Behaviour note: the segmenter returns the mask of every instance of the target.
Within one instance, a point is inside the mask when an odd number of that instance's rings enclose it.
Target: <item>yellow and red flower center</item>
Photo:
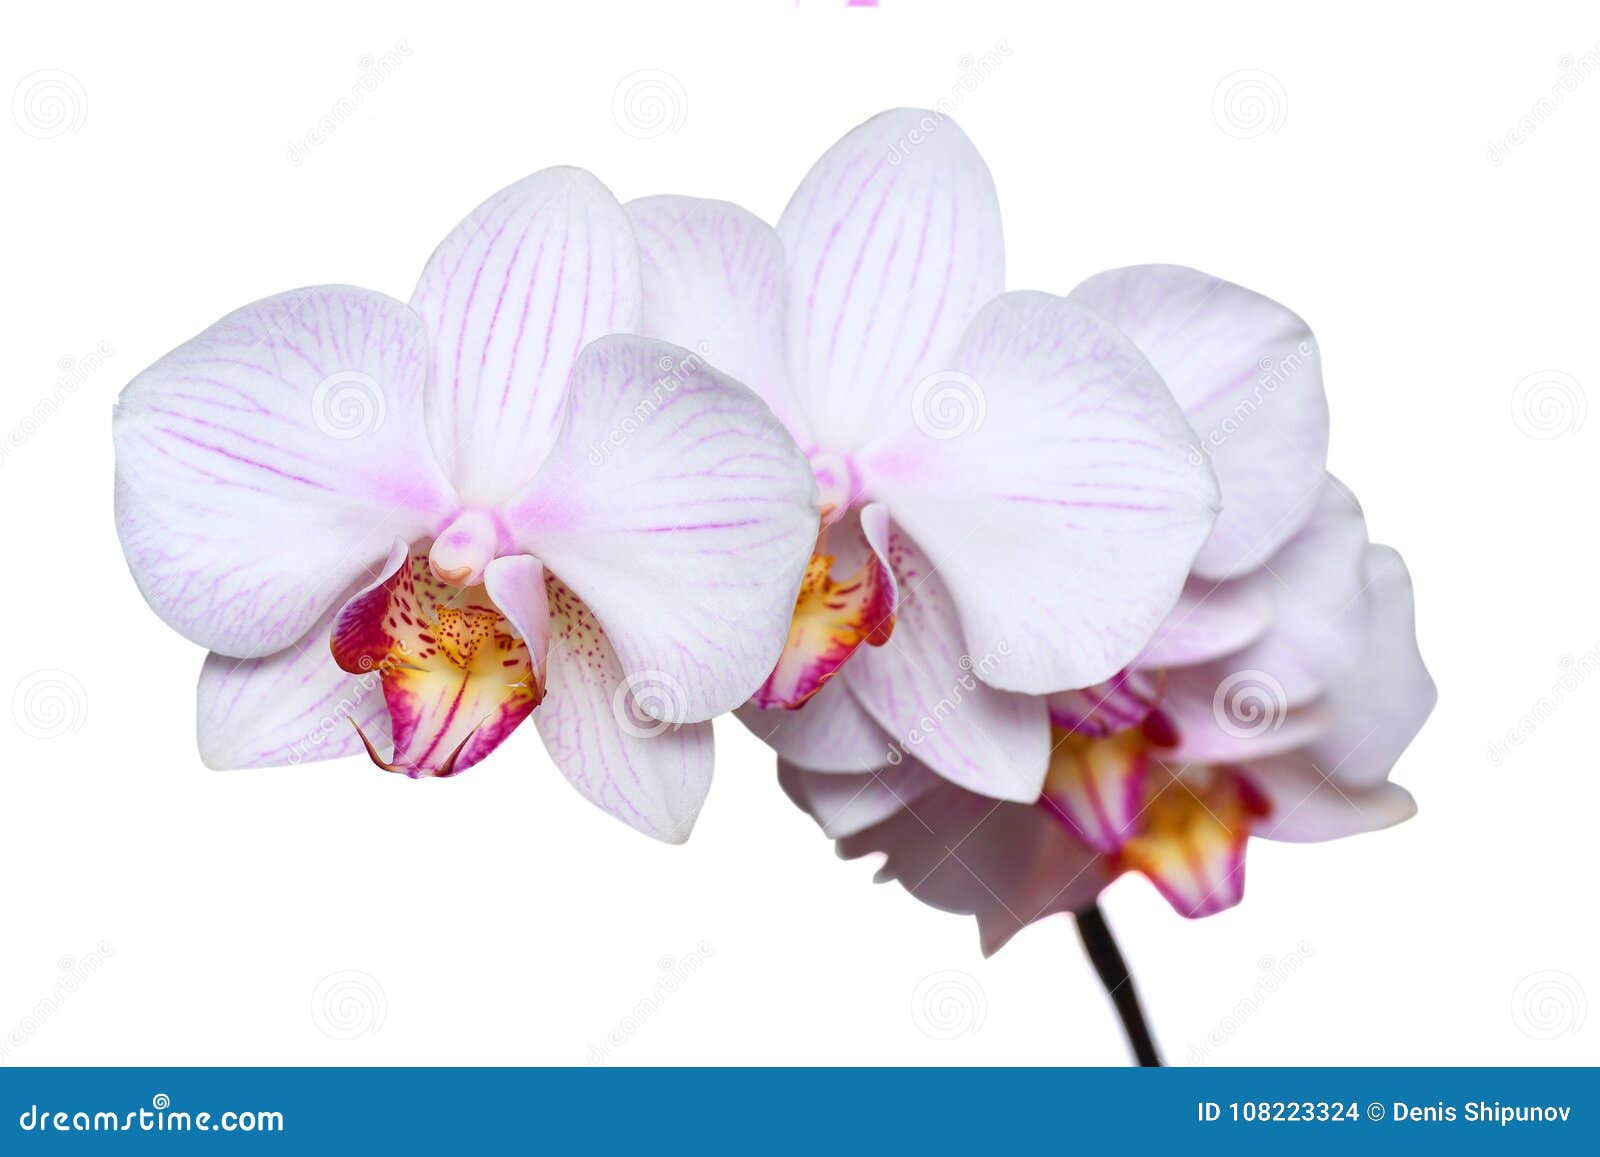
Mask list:
[[[1239,770],[1224,765],[1172,764],[1162,754],[1176,739],[1161,712],[1153,711],[1141,724],[1098,736],[1054,728],[1055,742],[1040,804],[1090,848],[1109,857],[1115,868],[1143,873],[1180,914],[1191,917],[1209,915],[1235,905],[1242,898],[1245,847],[1252,830],[1270,811],[1265,799]]]
[[[542,680],[527,646],[480,585],[460,587],[441,580],[428,553],[414,550],[389,579],[350,601],[335,622],[331,645],[336,660],[345,671],[381,679],[393,729],[394,754],[384,760],[363,733],[369,754],[380,767],[416,777],[455,775],[487,755],[529,714],[543,697]]]
[[[889,567],[869,546],[857,571],[841,580],[832,576],[836,558],[825,549],[828,527],[824,526],[800,587],[789,632],[777,666],[752,699],[760,707],[800,708],[832,678],[861,644],[879,646],[887,641],[894,626],[895,586]]]

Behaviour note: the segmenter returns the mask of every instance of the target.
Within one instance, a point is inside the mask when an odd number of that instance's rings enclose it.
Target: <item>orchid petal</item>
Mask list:
[[[1328,442],[1328,414],[1317,347],[1308,326],[1292,312],[1259,294],[1186,267],[1148,264],[1112,270],[1090,278],[1071,292],[1070,299],[1092,310],[1130,337],[1165,381],[1199,435],[1220,482],[1223,505],[1214,530],[1195,561],[1196,574],[1215,580],[1244,574],[1266,560],[1301,527],[1313,508],[1323,471]]]
[[[809,771],[785,760],[779,760],[779,782],[793,802],[811,815],[830,839],[839,839],[854,835],[893,816],[945,782],[911,759],[864,774],[845,774]]]
[[[688,837],[710,787],[713,760],[712,729],[710,723],[675,724],[659,720],[657,698],[676,696],[677,688],[650,675],[627,675],[606,633],[583,602],[557,578],[548,580],[551,632],[548,666],[548,697],[533,718],[557,768],[586,799],[630,826],[666,843],[683,843]]]
[[[364,750],[357,727],[380,746],[391,743],[388,712],[378,674],[351,675],[338,667],[327,649],[334,613],[328,613],[300,641],[272,655],[246,661],[214,653],[207,655],[197,685],[197,735],[201,759],[207,767],[217,770],[295,765],[357,754]]]
[[[1259,640],[1229,660],[1236,669],[1249,668],[1269,673],[1283,689],[1285,701],[1292,706],[1316,697],[1357,661],[1366,634],[1365,561],[1368,543],[1366,525],[1354,497],[1336,480],[1329,477],[1309,522],[1249,581],[1273,600],[1274,624]]]
[[[801,446],[810,446],[809,428],[789,378],[784,331],[787,316],[786,261],[782,243],[771,226],[738,206],[726,202],[681,196],[652,196],[624,206],[640,243],[642,276],[641,334],[699,351],[719,369],[750,388],[765,400]]]
[[[863,708],[849,690],[844,678],[826,682],[799,710],[762,709],[748,704],[734,712],[750,732],[774,749],[782,759],[801,769],[829,774],[869,772],[885,764],[896,751],[892,739]]]
[[[1428,717],[1437,699],[1437,691],[1418,650],[1411,580],[1402,558],[1388,546],[1368,546],[1364,563],[1368,618],[1361,657],[1331,688],[1325,700],[1335,723],[1310,751],[1313,761],[1342,784],[1357,788],[1373,786],[1383,781]]]
[[[508,512],[507,521],[519,544],[575,591],[599,620],[625,673],[653,672],[673,692],[650,705],[672,723],[705,720],[741,704],[772,670],[783,645],[801,578],[819,530],[813,479],[806,461],[761,399],[681,349],[648,339],[616,334],[591,343],[578,359],[562,433],[541,471]]]
[[[1209,664],[1167,670],[1162,686],[1160,712],[1177,736],[1164,755],[1174,762],[1235,763],[1273,755],[1312,743],[1327,732],[1333,719],[1326,705],[1319,702],[1297,706],[1289,704],[1282,685],[1270,672],[1243,666],[1232,658]]]
[[[985,309],[965,336],[955,364],[973,407],[967,429],[901,436],[862,454],[868,489],[888,504],[897,522],[929,554],[958,606],[968,647],[981,652],[1007,645],[1006,654],[985,677],[995,687],[1038,694],[1105,681],[1137,655],[1179,596],[1192,559],[1209,529],[1218,496],[1209,468],[1192,449],[1192,432],[1160,380],[1132,343],[1089,312],[1066,300],[1035,293],[1012,293]]]
[[[234,312],[153,364],[124,389],[115,412],[117,528],[135,580],[157,615],[188,638],[221,654],[245,659],[272,655],[298,640],[384,552],[393,538],[423,535],[455,503],[449,485],[432,458],[422,423],[427,340],[422,324],[405,306],[381,295],[347,287],[318,287],[267,298]]]
[[[347,602],[334,621],[331,648],[337,665],[353,674],[377,673],[382,683],[394,740],[393,756],[381,757],[370,736],[365,736],[368,751],[377,766],[416,778],[455,776],[485,758],[535,709],[543,693],[529,648],[482,586],[458,588],[440,581],[430,568],[426,552],[413,552],[397,541],[381,576]]]
[[[500,191],[475,209],[434,251],[411,299],[433,339],[433,378],[427,401],[428,430],[440,460],[469,503],[492,505],[512,495],[533,476],[555,438],[570,373],[582,347],[598,335],[633,330],[639,317],[639,271],[637,246],[622,208],[598,180],[579,168],[553,168],[536,173]]]
[[[1415,800],[1403,787],[1382,780],[1369,786],[1343,785],[1322,773],[1313,762],[1294,754],[1256,763],[1247,770],[1251,781],[1271,803],[1271,815],[1254,833],[1276,841],[1302,843],[1338,839],[1391,827],[1411,818],[1417,811]]]
[[[1041,807],[999,802],[946,783],[920,796],[888,820],[839,842],[840,855],[854,859],[877,851],[886,855],[876,880],[897,880],[917,899],[940,910],[976,915],[984,955],[992,955],[1025,926],[1058,912],[1072,912],[1090,905],[1112,878],[1104,858],[1096,856]]]
[[[1275,604],[1263,584],[1250,578],[1218,583],[1191,577],[1174,606],[1135,661],[1134,666],[1147,669],[1200,664],[1238,651],[1259,639],[1272,624]]]
[[[794,382],[805,391],[801,401],[820,441],[833,450],[850,451],[883,431],[887,420],[897,429],[910,421],[911,399],[919,381],[947,365],[962,331],[980,307],[1004,288],[1004,254],[998,204],[992,180],[976,149],[955,123],[937,112],[900,109],[881,113],[850,132],[822,156],[801,183],[776,227],[789,257],[787,348]]]
[[[1088,687],[1057,693],[1046,697],[1051,726],[1084,737],[1103,737],[1127,730],[1140,729],[1160,701],[1160,690],[1156,680],[1137,672],[1120,672],[1110,680]]]
[[[954,606],[942,575],[898,527],[890,528],[887,553],[900,591],[895,630],[884,646],[859,649],[843,670],[843,677],[861,704],[903,747],[938,774],[973,791],[999,799],[1030,803],[1037,800],[1047,767],[1050,739],[1045,700],[997,690],[985,682],[992,667],[1004,658],[1004,648],[982,655],[971,654],[964,645]]]

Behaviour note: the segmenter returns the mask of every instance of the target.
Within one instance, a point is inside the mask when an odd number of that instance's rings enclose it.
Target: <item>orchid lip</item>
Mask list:
[[[825,521],[799,591],[785,646],[773,671],[751,698],[756,707],[799,710],[835,676],[861,645],[883,646],[894,629],[898,595],[895,574],[865,531],[866,522],[883,523],[887,517],[871,518],[874,509],[882,517],[882,508],[869,508],[861,529],[865,553],[858,569],[844,578],[833,577],[836,556],[828,549],[829,524]]]
[[[454,776],[487,756],[537,707],[544,695],[546,648],[540,633],[547,627],[543,570],[534,565],[534,592],[502,584],[501,595],[511,598],[525,626],[515,626],[485,585],[458,586],[440,578],[433,554],[439,543],[414,548],[397,541],[381,578],[349,601],[335,620],[331,641],[334,658],[343,670],[380,679],[395,741],[393,756],[384,759],[358,726],[357,731],[375,765],[416,778]],[[506,578],[504,569],[483,565],[490,587]],[[449,549],[461,551],[460,539]]]

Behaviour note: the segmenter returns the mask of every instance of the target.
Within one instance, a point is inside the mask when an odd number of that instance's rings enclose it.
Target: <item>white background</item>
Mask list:
[[[1361,495],[1374,538],[1400,548],[1415,575],[1422,648],[1440,687],[1440,707],[1396,772],[1422,810],[1402,828],[1329,846],[1252,845],[1245,904],[1202,923],[1178,919],[1140,878],[1124,878],[1104,898],[1169,1057],[1179,1063],[1594,1063],[1600,1059],[1600,956],[1595,911],[1600,624],[1595,571],[1600,443],[1596,208],[1600,72],[1562,92],[1561,77],[1600,64],[1600,19],[1592,3],[1521,3],[1492,18],[1355,3],[1301,15],[1279,5],[912,3],[845,11],[841,3],[338,4],[283,0],[265,8],[60,4],[13,7],[0,40],[0,88],[47,70],[68,101],[64,122],[0,115],[3,210],[0,623],[0,891],[0,1045],[3,1063],[740,1063],[1123,1063],[1119,1030],[1063,916],[1032,929],[986,963],[969,920],[924,908],[831,848],[777,790],[768,753],[732,721],[719,722],[717,783],[689,846],[657,846],[584,803],[551,767],[531,727],[459,781],[412,783],[353,760],[274,771],[207,773],[194,750],[192,690],[202,655],[148,612],[125,569],[111,521],[110,403],[132,374],[236,305],[297,285],[349,281],[405,298],[434,243],[482,197],[555,162],[590,167],[624,200],[657,191],[720,195],[774,220],[805,168],[838,136],[882,107],[949,100],[994,172],[1006,221],[1010,287],[1065,291],[1097,269],[1149,260],[1189,263],[1271,294],[1307,317],[1320,339],[1333,413],[1332,467]],[[290,149],[402,41],[409,52],[353,115],[290,164]],[[669,106],[658,126],[613,109],[619,83],[650,69]],[[44,670],[71,677],[53,721],[26,705]],[[1011,55],[973,91],[960,90],[963,63],[1006,44]],[[954,993],[953,1040],[921,1000]],[[1299,962],[1261,1001],[1261,979]]]

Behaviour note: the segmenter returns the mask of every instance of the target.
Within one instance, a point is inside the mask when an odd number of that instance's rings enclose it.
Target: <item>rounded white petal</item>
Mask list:
[[[802,446],[810,446],[810,433],[789,378],[785,344],[787,309],[786,263],[783,245],[772,227],[739,206],[720,201],[680,196],[652,196],[625,205],[641,247],[642,303],[639,333],[697,351],[713,365],[756,392],[770,406]]]
[[[879,114],[850,132],[823,155],[802,181],[776,226],[789,260],[787,348],[793,380],[811,427],[824,448],[847,452],[884,432],[910,423],[915,388],[926,376],[945,367],[967,323],[1004,285],[1004,250],[997,197],[987,169],[974,146],[952,119],[931,110],[897,109]]]
[[[1295,533],[1311,513],[1319,490],[1328,446],[1328,416],[1317,346],[1307,325],[1288,309],[1257,293],[1186,267],[1147,264],[1108,271],[1087,279],[1069,295],[1126,333],[1155,367],[1185,411],[1217,473],[1222,493],[1222,513],[1195,563],[1196,573],[1213,580],[1243,574],[1264,561]]]
[[[1216,512],[1216,483],[1177,404],[1134,344],[1095,315],[1064,299],[1036,293],[1011,293],[999,298],[979,315],[957,351],[955,368],[971,398],[970,419],[963,427],[918,429],[879,444],[861,457],[868,492],[887,503],[897,524],[925,551],[959,609],[967,648],[977,654],[1002,652],[984,678],[995,687],[1040,694],[1104,681],[1133,660],[1174,605]]]
[[[592,343],[579,358],[560,435],[542,470],[506,512],[517,543],[575,591],[595,613],[627,674],[657,673],[675,689],[658,707],[674,723],[709,719],[742,704],[769,674],[784,644],[803,573],[815,543],[819,522],[810,467],[778,420],[754,393],[707,366],[697,354],[650,339],[615,334]]]
[[[431,533],[456,501],[429,449],[422,414],[427,352],[424,326],[406,306],[382,295],[350,287],[318,287],[278,295],[239,309],[159,360],[125,387],[114,413],[117,527],[133,576],[152,607],[169,625],[210,650],[237,657],[269,656],[301,638],[398,535],[410,539]]]
[[[413,307],[426,323],[432,339],[433,373],[427,404],[428,429],[439,458],[469,503],[492,506],[513,494],[535,473],[554,439],[572,369],[583,346],[602,334],[633,331],[639,316],[639,261],[634,234],[619,204],[597,179],[580,168],[551,168],[534,174],[493,195],[458,225],[433,253],[412,296]]]

